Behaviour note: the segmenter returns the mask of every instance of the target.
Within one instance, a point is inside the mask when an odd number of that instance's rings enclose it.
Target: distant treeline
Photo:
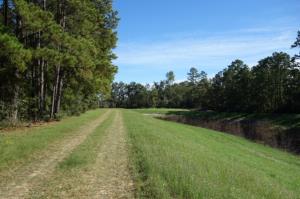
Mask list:
[[[117,12],[112,9],[112,0],[36,0],[32,1],[24,0],[3,0],[0,8],[0,120],[8,120],[15,122],[19,119],[36,120],[56,118],[60,117],[61,113],[72,114],[78,114],[90,108],[98,106],[100,92],[104,94],[109,93],[111,84],[117,69],[111,62],[115,57],[112,51],[116,44],[117,38],[115,30],[118,22]]]
[[[283,113],[300,113],[300,66],[297,62],[299,55],[291,58],[288,54],[281,52],[275,52],[270,56],[260,60],[256,66],[250,68],[240,60],[235,60],[226,68],[217,74],[212,78],[208,78],[206,73],[202,71],[200,72],[195,68],[191,68],[187,76],[187,81],[174,84],[175,76],[171,70],[166,76],[166,80],[155,82],[152,86],[139,84],[134,82],[127,84],[121,82],[112,84],[111,99],[108,104],[113,107],[135,108],[146,107],[198,108],[199,109],[227,112],[272,113],[276,112]],[[297,40],[292,47],[300,47],[300,33],[299,31]]]

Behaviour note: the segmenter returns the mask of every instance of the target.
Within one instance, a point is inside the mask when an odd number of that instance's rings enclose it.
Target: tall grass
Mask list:
[[[34,153],[40,150],[47,148],[49,144],[57,140],[62,139],[66,136],[71,135],[74,131],[78,129],[83,125],[99,117],[105,111],[99,110],[94,110],[85,113],[79,117],[73,117],[67,118],[58,123],[52,125],[52,124],[37,128],[30,128],[27,130],[23,130],[11,132],[2,132],[0,135],[0,172],[7,169],[12,167],[18,164],[24,163],[30,157],[34,156]]]
[[[245,139],[214,131],[196,127],[164,121],[145,116],[133,111],[126,110],[124,113],[125,117],[125,123],[129,136],[129,140],[131,144],[131,156],[134,166],[134,173],[137,181],[138,197],[143,198],[224,198],[299,198],[300,194],[300,158],[296,156],[268,147],[245,140]]]

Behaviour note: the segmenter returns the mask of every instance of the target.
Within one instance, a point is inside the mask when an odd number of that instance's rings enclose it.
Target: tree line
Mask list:
[[[166,79],[162,81],[153,83],[153,85],[144,85],[134,82],[128,84],[121,82],[116,82],[112,84],[111,98],[107,103],[112,107],[134,108],[149,107],[191,108],[228,112],[268,113],[300,113],[300,64],[296,61],[300,58],[300,54],[293,57],[283,52],[276,52],[271,55],[259,61],[258,64],[250,68],[242,60],[235,60],[226,68],[218,73],[213,78],[208,78],[204,71],[199,72],[195,67],[191,68],[187,75],[187,80],[179,83],[174,83],[175,77],[174,73],[171,71],[166,74]],[[293,48],[300,47],[300,30],[296,41],[292,46]]]
[[[112,60],[116,58],[112,51],[116,44],[117,38],[116,29],[118,22],[117,12],[113,8],[111,0],[3,0],[0,10],[0,120],[8,119],[14,123],[20,119],[34,120],[51,119],[60,117],[62,113],[71,115],[80,113],[90,108],[98,106],[100,92],[105,95],[110,92],[110,88],[114,75],[117,71],[117,67],[112,64]]]

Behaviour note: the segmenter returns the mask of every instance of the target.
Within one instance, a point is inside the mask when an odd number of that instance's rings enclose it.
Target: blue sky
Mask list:
[[[237,58],[244,60],[250,66],[255,65],[258,60],[272,54],[275,51],[284,51],[294,55],[295,51],[289,48],[295,39],[296,33],[300,28],[300,0],[200,0],[115,0],[114,5],[121,19],[118,29],[119,45],[114,51],[119,58],[113,62],[120,68],[115,81],[150,83],[164,79],[167,71],[174,70],[178,82],[184,80],[190,67],[195,67],[206,72],[211,76],[224,68]]]

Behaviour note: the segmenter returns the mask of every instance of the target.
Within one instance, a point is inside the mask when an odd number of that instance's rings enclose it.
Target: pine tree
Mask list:
[[[117,69],[111,62],[117,57],[112,53],[112,48],[116,47],[117,35],[115,31],[118,23],[117,12],[113,10],[112,0],[39,0],[33,1],[15,0],[13,1],[4,1],[1,9],[3,14],[0,30],[0,38],[6,41],[1,45],[1,66],[0,75],[7,75],[1,81],[1,91],[10,90],[5,96],[1,93],[1,104],[9,104],[14,119],[18,119],[18,109],[21,118],[37,120],[47,118],[57,118],[63,112],[70,114],[77,114],[97,105],[99,93],[105,94],[110,91],[110,86]],[[8,114],[2,114],[6,119]],[[4,52],[11,52],[7,56]],[[71,109],[78,109],[78,111],[70,110]],[[15,60],[10,59],[15,56]]]

